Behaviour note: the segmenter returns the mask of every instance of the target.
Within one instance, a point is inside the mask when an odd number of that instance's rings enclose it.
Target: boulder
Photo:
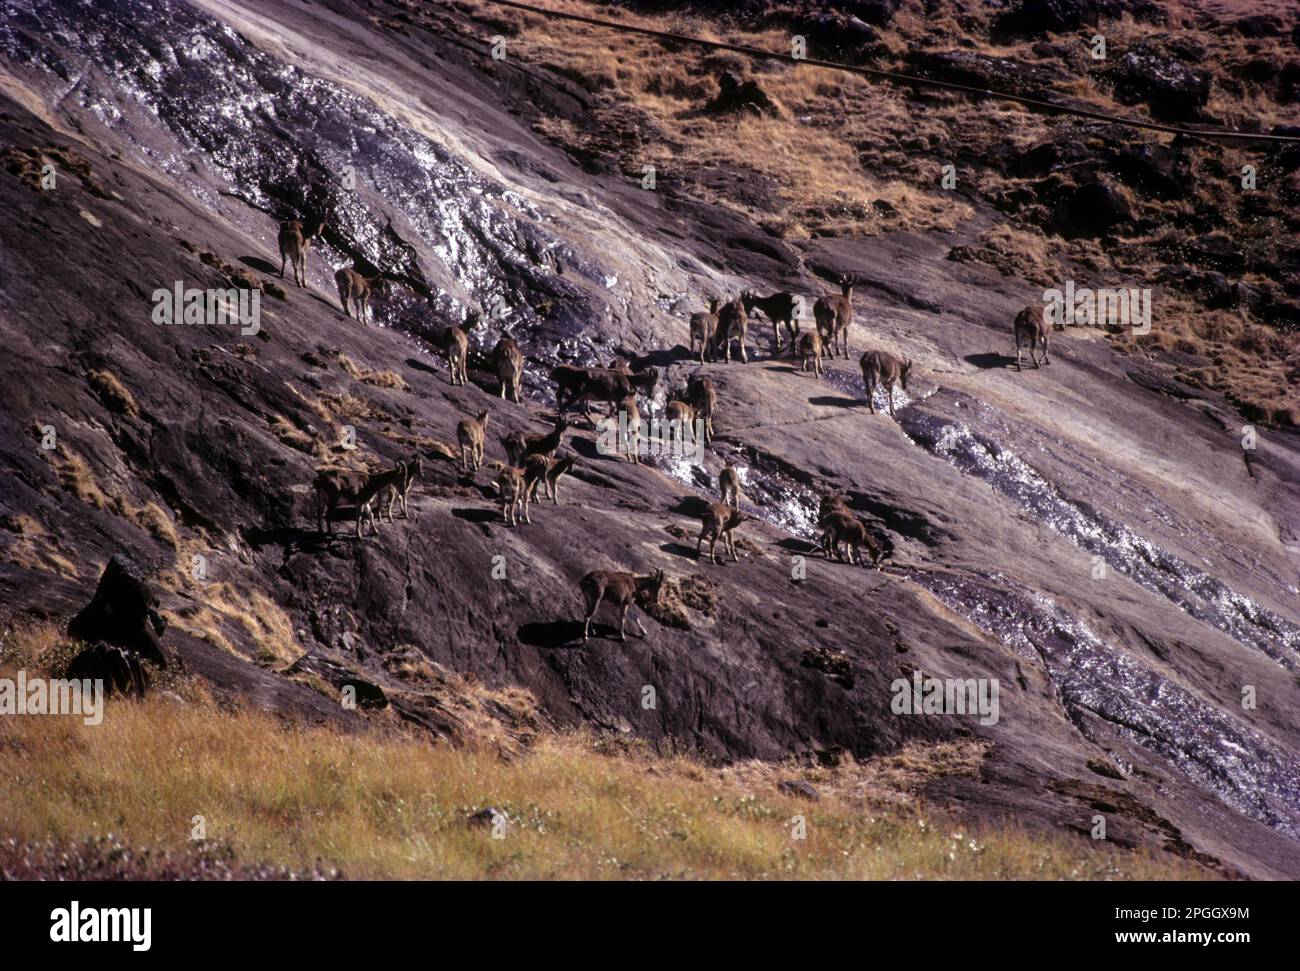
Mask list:
[[[1147,195],[1165,200],[1186,198],[1191,180],[1191,169],[1188,154],[1184,151],[1146,143],[1122,145],[1105,164],[1125,184]]]
[[[908,58],[908,63],[922,76],[967,86],[999,91],[1025,96],[1044,97],[1050,93],[1051,75],[1040,68],[1009,58],[996,57],[965,50],[953,50],[940,52],[914,52]]]
[[[125,649],[163,668],[168,668],[168,658],[159,638],[167,625],[156,609],[157,599],[143,578],[143,573],[127,554],[116,554],[105,567],[92,600],[69,623],[67,632],[70,637],[92,645],[100,642]]]
[[[1279,143],[1272,151],[1272,160],[1281,167],[1284,172],[1291,172],[1300,167],[1300,141],[1290,143]],[[1300,125],[1277,125],[1270,130],[1270,134],[1300,137]]]
[[[1033,35],[1047,32],[1063,33],[1098,24],[1102,17],[1118,17],[1123,11],[1125,5],[1118,0],[1018,0],[994,20],[993,29],[995,34],[1019,36]]]
[[[491,829],[497,826],[499,821],[507,831],[511,828],[512,824],[505,811],[493,806],[488,806],[467,817],[466,821],[469,826]]]
[[[734,72],[725,70],[719,78],[719,91],[716,97],[706,105],[705,110],[712,113],[732,113],[740,111],[749,111],[757,114],[776,113],[776,105],[753,79],[743,80]]]
[[[778,782],[777,789],[784,794],[802,798],[812,802],[820,801],[820,795],[812,784],[805,780],[795,779],[793,780],[782,780]]]
[[[373,682],[353,676],[343,679],[338,686],[342,690],[350,687],[354,691],[356,702],[360,707],[368,709],[379,709],[386,708],[389,704],[386,694],[382,688]]]
[[[1243,37],[1252,38],[1272,37],[1279,36],[1283,33],[1283,23],[1278,17],[1268,14],[1255,14],[1240,19],[1232,23],[1232,29]]]
[[[816,13],[794,20],[791,29],[804,35],[809,40],[810,56],[826,58],[833,57],[853,62],[886,53],[887,49],[881,43],[880,33],[873,27],[857,17],[844,17],[829,13]]]
[[[1277,99],[1280,104],[1289,104],[1300,100],[1300,61],[1290,61],[1281,66],[1278,76],[1278,90]]]
[[[1245,267],[1245,257],[1239,244],[1229,236],[1219,233],[1214,233],[1209,235],[1199,236],[1189,241],[1186,247],[1187,256],[1190,262],[1234,273],[1242,271]]]
[[[1123,55],[1110,76],[1119,99],[1130,104],[1141,102],[1147,104],[1154,116],[1175,121],[1198,119],[1207,103],[1211,89],[1211,73],[1190,68],[1180,61],[1147,48],[1140,47]]]
[[[1216,271],[1211,271],[1204,274],[1198,282],[1198,292],[1207,307],[1214,309],[1228,309],[1236,306],[1238,301],[1238,293],[1235,287],[1224,274]]]
[[[902,0],[843,0],[836,5],[845,13],[866,23],[878,27],[890,23]]]
[[[1053,220],[1056,229],[1061,235],[1069,237],[1094,237],[1102,235],[1131,218],[1131,210],[1126,200],[1114,188],[1100,181],[1092,181],[1063,191],[1055,206]]]
[[[66,668],[65,677],[69,679],[86,679],[103,682],[106,697],[115,694],[142,696],[151,685],[151,678],[147,667],[136,653],[114,645],[98,642],[75,656]]]

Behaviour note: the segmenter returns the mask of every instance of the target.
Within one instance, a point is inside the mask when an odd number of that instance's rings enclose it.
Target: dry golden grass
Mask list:
[[[139,416],[139,407],[132,394],[115,375],[104,369],[88,371],[87,378],[93,390],[110,411],[134,418]]]
[[[391,369],[379,371],[357,364],[348,355],[336,350],[327,351],[325,356],[330,357],[337,361],[342,369],[350,376],[362,382],[373,386],[410,392],[410,388],[401,375]]]
[[[294,727],[261,713],[218,709],[198,690],[133,702],[110,702],[102,725],[92,727],[75,718],[8,718],[0,721],[0,785],[32,796],[0,802],[0,835],[21,840],[77,841],[110,833],[133,847],[185,848],[197,814],[204,817],[208,838],[231,845],[240,859],[307,867],[319,861],[355,878],[642,879],[1145,879],[1206,877],[1207,873],[1174,857],[1128,852],[1071,837],[1049,838],[1012,829],[971,829],[918,805],[914,788],[947,774],[973,771],[983,754],[969,745],[907,750],[887,759],[836,769],[803,770],[755,763],[719,769],[581,735],[544,735],[531,750],[507,763],[487,749],[452,749],[392,733],[346,735],[328,729]],[[63,647],[52,628],[22,630],[0,646],[0,677],[62,658]],[[813,804],[775,791],[777,777],[801,774],[814,780],[824,797]],[[502,811],[511,822],[501,839],[467,819],[486,806]]]
[[[874,140],[896,145],[899,129],[915,130],[906,98],[859,77],[837,76],[828,81],[826,72],[803,66],[773,66],[756,78],[780,109],[776,115],[711,116],[699,109],[717,93],[716,76],[728,66],[749,74],[746,61],[730,53],[700,57],[697,50],[670,50],[653,40],[565,22],[544,21],[474,4],[480,14],[529,27],[511,39],[511,55],[548,66],[594,93],[595,114],[604,122],[600,129],[626,136],[619,148],[621,165],[630,177],[641,178],[643,165],[655,165],[658,179],[682,182],[693,196],[738,210],[760,224],[793,239],[810,235],[873,234],[884,229],[948,229],[973,214],[967,205],[938,190],[938,161],[926,181],[882,175],[862,157],[859,146]],[[789,36],[779,31],[746,32],[691,19],[667,25],[698,36],[779,50],[789,49]],[[588,135],[561,119],[545,119],[538,124],[543,134],[582,154],[610,146],[605,135]],[[552,8],[610,17],[609,10],[573,0],[556,0]],[[664,19],[618,12],[615,20],[664,29]],[[721,186],[713,178],[720,169],[736,175]],[[895,212],[883,218],[877,200],[887,203]]]
[[[278,604],[254,588],[244,595],[228,582],[211,579],[196,579],[191,572],[191,554],[202,550],[188,548],[178,556],[177,570],[160,576],[158,582],[163,587],[191,598],[187,607],[160,611],[169,623],[232,654],[245,655],[236,642],[251,645],[255,662],[266,666],[281,666],[297,658],[303,653],[290,617]]]
[[[180,538],[172,518],[158,503],[151,501],[139,504],[127,495],[101,487],[86,461],[60,441],[55,449],[41,451],[52,465],[60,486],[80,501],[99,509],[104,509],[134,524],[174,549],[179,549]]]
[[[0,528],[11,537],[3,544],[3,555],[6,560],[26,570],[49,573],[66,578],[74,578],[79,575],[76,565],[57,537],[32,516],[20,513],[11,515],[0,516]]]
[[[1293,427],[1300,427],[1300,397],[1295,390],[1300,379],[1300,334],[1287,334],[1255,323],[1239,312],[1207,310],[1168,287],[1153,292],[1152,333],[1137,337],[1126,331],[1111,338],[1123,353],[1134,354],[1165,350],[1198,357],[1204,364],[1181,364],[1176,370],[1177,376],[1190,385],[1222,392],[1239,408],[1246,419]]]
[[[315,455],[317,441],[297,427],[282,415],[273,415],[268,420],[268,424],[274,436],[282,443],[310,455]]]

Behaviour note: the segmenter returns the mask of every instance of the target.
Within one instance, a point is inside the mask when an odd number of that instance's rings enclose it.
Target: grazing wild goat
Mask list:
[[[388,521],[394,524],[393,509],[395,503],[399,504],[404,519],[409,518],[408,511],[408,494],[415,480],[422,475],[423,469],[421,457],[417,454],[405,464],[405,476],[401,482],[395,482],[386,489],[384,494],[379,497],[380,511],[379,519],[382,523],[385,504],[387,508]]]
[[[399,461],[394,469],[374,474],[351,472],[340,470],[324,470],[315,477],[313,484],[317,499],[317,516],[318,532],[332,534],[331,515],[342,504],[352,505],[356,512],[356,536],[361,539],[364,520],[369,519],[372,530],[376,536],[379,532],[372,504],[377,496],[392,488],[402,488],[409,478],[407,463]]]
[[[794,294],[787,292],[779,292],[766,297],[759,297],[747,291],[741,298],[746,313],[752,315],[755,309],[759,310],[772,322],[773,332],[772,354],[775,356],[779,351],[781,343],[777,324],[785,325],[791,349],[795,346],[795,342],[799,334],[799,325],[797,316],[798,298]]]
[[[852,517],[853,513],[846,500],[841,494],[827,494],[822,496],[819,506],[817,525],[825,531],[829,516],[840,514]],[[829,540],[829,533],[823,532],[820,543],[820,547],[829,559],[831,552]]]
[[[713,426],[712,421],[716,406],[716,391],[712,381],[708,376],[690,378],[688,382],[686,399],[695,412],[695,417],[704,422],[704,443],[708,444],[713,438]]]
[[[738,470],[728,461],[719,473],[719,489],[723,502],[735,508],[739,508],[740,484]]]
[[[525,459],[531,455],[551,455],[562,446],[564,433],[569,426],[568,420],[558,416],[553,430],[546,434],[514,432],[502,439],[510,465],[522,467]]]
[[[747,363],[746,339],[747,335],[748,319],[744,304],[741,299],[737,298],[726,303],[717,314],[718,325],[715,334],[715,345],[723,349],[725,362],[731,362],[731,344],[733,340],[739,342],[741,361]]]
[[[912,362],[901,360],[889,352],[883,351],[867,351],[860,360],[861,370],[869,404],[872,414],[876,413],[874,402],[874,390],[879,385],[883,385],[888,393],[888,408],[890,416],[894,416],[894,386],[897,381],[906,392]]]
[[[529,497],[525,482],[525,474],[522,469],[511,466],[504,466],[494,481],[501,496],[503,521],[508,525],[517,527],[521,510],[524,523],[531,524],[528,511]]]
[[[846,512],[831,512],[818,520],[824,531],[821,543],[822,548],[828,550],[828,559],[832,549],[837,559],[846,559],[841,551],[841,543],[845,544],[848,562],[862,563],[860,548],[866,547],[871,557],[873,566],[879,567],[882,551],[879,544],[864,524],[854,516]]]
[[[716,565],[718,561],[715,553],[716,543],[719,537],[723,537],[725,551],[730,552],[733,561],[738,561],[732,531],[751,516],[724,503],[711,503],[703,515],[703,525],[697,541],[697,560],[700,556],[702,542],[707,538],[711,541],[710,552],[711,561]]]
[[[281,223],[278,234],[278,246],[282,260],[279,276],[283,280],[286,261],[291,265],[296,285],[305,288],[305,270],[306,254],[312,240],[319,234],[323,227],[323,221],[314,221],[309,225],[297,220],[288,220]]]
[[[370,320],[369,303],[372,293],[377,292],[385,285],[381,273],[367,278],[353,268],[342,268],[336,272],[335,278],[342,308],[347,316],[355,316],[349,309],[349,303],[354,308],[356,319],[367,325]]]
[[[495,346],[492,355],[493,368],[500,383],[500,397],[504,400],[508,394],[515,403],[519,403],[523,368],[523,356],[516,342],[510,338],[501,338]],[[465,352],[466,359],[468,349],[466,345]]]
[[[718,313],[720,301],[715,297],[710,299],[709,312],[698,312],[691,315],[689,324],[690,330],[690,352],[695,355],[697,342],[699,346],[699,363],[704,365],[706,352],[711,360],[713,356],[713,341],[718,329]]]
[[[1013,325],[1016,356],[1016,366],[1018,371],[1022,370],[1021,363],[1021,352],[1022,340],[1029,343],[1031,361],[1036,369],[1040,366],[1036,356],[1037,348],[1041,343],[1042,351],[1042,363],[1046,365],[1050,364],[1048,357],[1048,341],[1050,328],[1044,319],[1044,309],[1029,306],[1022,310],[1015,319]]]
[[[457,438],[462,452],[462,469],[466,471],[476,471],[481,468],[484,452],[485,434],[489,419],[489,410],[483,409],[475,419],[465,418],[459,422],[457,428]]]
[[[536,492],[539,484],[545,485],[545,497],[551,498],[554,504],[558,504],[558,480],[576,464],[576,456],[571,454],[561,458],[538,454],[534,454],[527,457],[524,465],[525,483],[528,489],[530,501],[536,501]]]
[[[461,325],[449,325],[443,336],[443,344],[449,367],[451,385],[465,385],[467,381],[468,332],[476,326],[480,319],[478,311],[470,311]]]
[[[802,357],[802,370],[807,372],[811,360],[815,377],[820,379],[823,373],[822,358],[822,345],[820,336],[816,330],[810,330],[801,335],[798,342],[799,353]]]
[[[647,597],[652,605],[658,602],[665,578],[664,570],[656,570],[653,574],[641,576],[629,572],[599,570],[588,573],[579,583],[586,605],[583,640],[588,641],[591,620],[601,602],[607,600],[620,609],[620,641],[626,641],[625,629],[628,610],[635,599]],[[642,638],[646,637],[646,631],[638,620],[634,620]]]
[[[852,289],[857,281],[854,276],[844,275],[840,277],[841,294],[824,296],[816,301],[813,308],[816,325],[829,356],[833,358],[836,354],[837,340],[841,342],[843,356],[847,359],[847,337],[853,314],[852,299]]]
[[[629,374],[607,368],[586,368],[573,365],[562,364],[553,369],[550,376],[556,385],[557,410],[561,415],[577,403],[594,401],[616,406],[629,395],[639,391],[649,396],[653,395],[659,376],[658,370],[653,367]]]

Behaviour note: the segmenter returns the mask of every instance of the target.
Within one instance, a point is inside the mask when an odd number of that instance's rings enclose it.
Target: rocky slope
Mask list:
[[[1300,439],[1285,426],[1260,425],[1254,450],[1241,448],[1243,417],[1218,393],[1177,380],[1165,356],[1121,355],[1093,329],[1054,334],[1050,368],[1008,369],[1009,322],[1043,285],[950,252],[975,245],[1006,216],[977,195],[952,228],[788,239],[666,181],[650,192],[612,166],[586,165],[533,130],[537,114],[590,124],[591,94],[547,66],[488,54],[492,26],[450,7],[431,30],[419,5],[345,2],[254,4],[236,0],[78,5],[47,0],[4,0],[0,29],[0,195],[13,217],[0,225],[0,321],[7,349],[0,431],[0,589],[13,620],[65,620],[87,601],[108,558],[125,551],[147,567],[168,624],[163,640],[190,670],[255,706],[357,728],[378,715],[341,709],[334,689],[345,683],[378,686],[392,713],[441,737],[466,733],[470,717],[446,696],[403,679],[403,662],[422,658],[496,689],[526,688],[536,709],[483,703],[517,741],[546,726],[584,723],[719,759],[874,755],[915,740],[977,736],[991,743],[979,778],[935,786],[925,797],[968,814],[1087,834],[1100,813],[1113,843],[1158,846],[1240,875],[1300,875],[1300,620],[1296,584]],[[454,437],[458,419],[490,407],[489,458],[503,459],[500,435],[549,428],[554,404],[546,374],[554,362],[602,363],[618,353],[662,371],[654,406],[701,369],[718,383],[717,441],[700,467],[655,457],[638,466],[601,453],[584,425],[568,445],[580,458],[556,505],[535,506],[532,526],[504,527],[486,471],[462,476]],[[816,296],[842,271],[858,274],[850,361],[834,360],[821,383],[769,350],[763,320],[752,324],[749,363],[697,365],[686,353],[686,319],[710,293],[789,288]],[[316,535],[310,482],[321,464],[385,467],[416,452],[425,460],[409,520],[382,526],[380,539]],[[674,582],[645,639],[581,641],[579,577],[600,567],[666,571]],[[817,494],[834,488],[874,522],[894,552],[881,573],[813,557]],[[919,669],[927,676],[998,679],[1001,718],[896,716],[889,685]],[[225,286],[261,286],[261,330],[152,323],[156,288]],[[717,567],[694,559],[695,513],[728,458],[743,469],[747,510],[742,561]],[[855,359],[868,346],[909,355],[917,367],[895,417],[868,412]],[[328,221],[302,290],[277,278],[277,220],[318,213]],[[368,329],[338,311],[332,271],[353,263],[391,279]],[[524,403],[502,401],[482,358],[502,334],[518,339],[528,358]],[[453,387],[433,345],[474,306],[490,312],[471,336],[471,384]],[[42,190],[39,170],[52,161],[58,182]]]

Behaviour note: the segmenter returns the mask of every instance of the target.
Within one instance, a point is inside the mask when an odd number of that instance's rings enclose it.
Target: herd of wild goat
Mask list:
[[[552,430],[544,434],[511,433],[502,440],[507,459],[494,480],[506,525],[530,524],[529,507],[541,486],[544,497],[558,504],[558,480],[576,464],[574,455],[559,456],[574,405],[606,404],[610,415],[624,414],[619,452],[638,463],[640,418],[638,393],[652,398],[660,375],[653,366],[635,372],[625,358],[617,358],[607,367],[556,366],[549,375],[555,385],[556,417]],[[733,343],[746,363],[749,317],[759,311],[772,323],[772,356],[782,352],[781,326],[786,330],[786,351],[802,359],[802,369],[821,379],[823,356],[847,358],[854,276],[840,279],[840,293],[819,297],[812,306],[814,327],[800,333],[803,298],[786,291],[762,297],[747,292],[725,302],[713,298],[708,311],[693,314],[689,319],[690,353],[702,366],[720,356],[730,363]],[[424,468],[418,454],[386,471],[371,474],[333,469],[320,472],[315,479],[318,530],[328,535],[334,510],[349,506],[353,511],[359,539],[367,522],[375,535],[386,511],[391,524],[395,505],[406,519],[408,493]],[[650,575],[597,569],[579,581],[586,607],[583,641],[599,604],[606,599],[621,610],[619,640],[624,640],[629,605],[657,601],[666,576],[661,569]],[[883,547],[840,495],[825,495],[819,507],[820,551],[841,561],[862,563],[863,548],[879,570]],[[710,541],[709,559],[717,565],[716,544],[722,538],[725,554],[738,561],[733,531],[750,516],[739,510],[741,478],[729,461],[719,473],[720,502],[708,502],[697,542],[696,557],[700,559],[703,541]],[[698,431],[704,445],[711,443],[717,397],[712,379],[699,373],[665,405],[664,418],[670,428]],[[871,414],[877,387],[886,391],[889,414],[894,415],[894,386],[906,388],[913,363],[880,349],[864,352],[859,362]],[[525,357],[513,339],[502,336],[490,355],[501,398],[520,402]],[[346,267],[335,274],[343,313],[368,323],[370,296],[384,285],[381,275],[369,277]],[[485,408],[459,422],[456,431],[463,473],[472,477],[483,466],[490,411]],[[1021,365],[1021,345],[1028,344],[1034,367],[1047,363],[1048,329],[1041,311],[1029,306],[1016,317],[1013,327],[1017,370]],[[281,277],[290,262],[297,286],[305,286],[305,253],[320,228],[289,220],[280,229]],[[449,326],[442,340],[452,385],[467,385],[469,333],[482,318],[472,311],[463,324]]]

